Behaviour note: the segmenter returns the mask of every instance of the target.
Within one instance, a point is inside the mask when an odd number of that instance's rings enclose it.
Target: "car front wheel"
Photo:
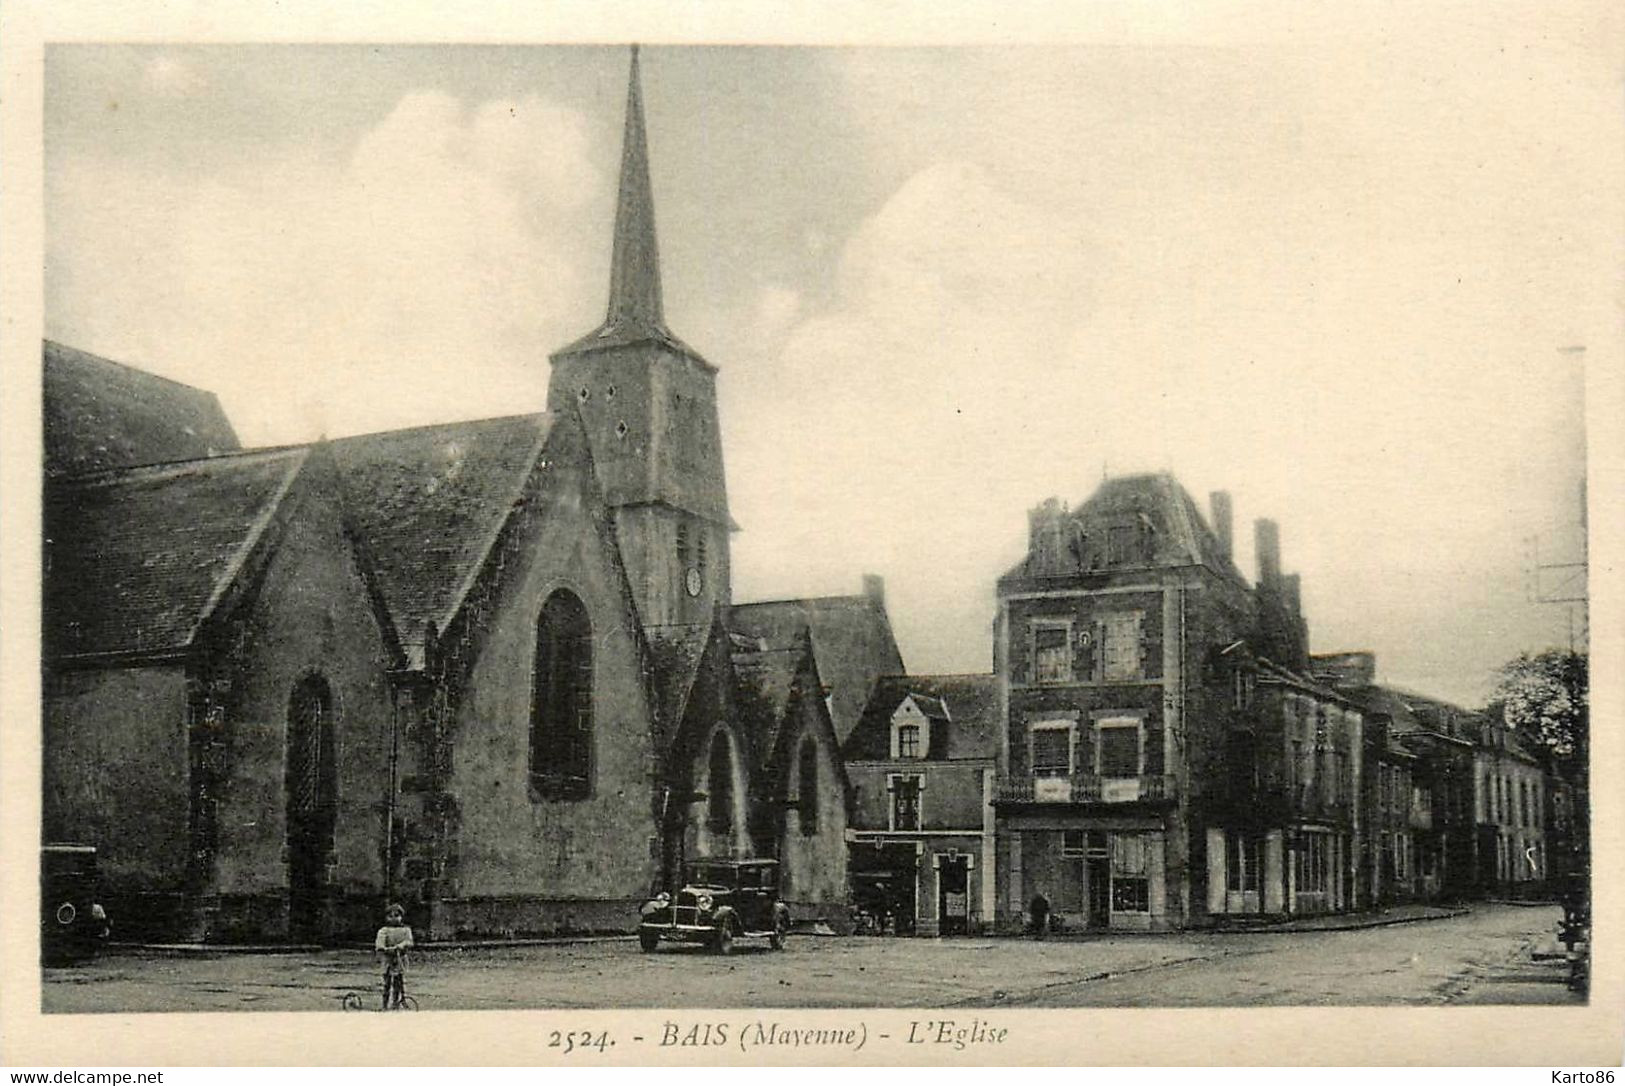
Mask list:
[[[643,952],[652,952],[657,949],[659,942],[659,937],[657,933],[648,931],[640,931],[639,936],[639,943]]]
[[[782,950],[785,944],[785,940],[788,930],[788,918],[781,913],[774,917],[774,926],[769,941],[770,948],[775,951]]]
[[[733,933],[729,924],[725,922],[718,927],[714,936],[714,948],[716,953],[720,955],[727,955],[731,953],[733,945]]]

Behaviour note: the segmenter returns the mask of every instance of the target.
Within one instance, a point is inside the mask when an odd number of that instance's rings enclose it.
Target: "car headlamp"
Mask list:
[[[696,902],[698,908],[702,911],[710,911],[713,905],[713,898],[710,893],[702,892],[697,895]]]
[[[71,925],[76,918],[77,910],[75,906],[70,902],[65,902],[60,905],[56,911],[56,918],[59,924],[64,926]]]

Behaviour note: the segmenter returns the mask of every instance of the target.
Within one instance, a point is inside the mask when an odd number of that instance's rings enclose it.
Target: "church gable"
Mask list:
[[[330,444],[343,487],[345,512],[411,666],[423,667],[425,650],[436,632],[444,631],[463,603],[537,463],[554,421],[548,415],[527,415],[393,431],[337,440]]]

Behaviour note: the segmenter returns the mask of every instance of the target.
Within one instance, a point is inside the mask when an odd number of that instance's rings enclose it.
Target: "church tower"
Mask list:
[[[719,431],[714,368],[665,326],[637,47],[632,48],[607,315],[599,328],[553,355],[548,398],[549,411],[576,412],[584,423],[600,486],[611,509],[642,622],[649,627],[707,623],[718,605],[731,604],[729,534],[733,526],[728,512]]]

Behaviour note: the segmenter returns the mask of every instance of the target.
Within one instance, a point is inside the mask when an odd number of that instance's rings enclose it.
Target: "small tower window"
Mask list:
[[[678,522],[676,529],[676,546],[678,562],[681,569],[686,569],[689,564],[690,550],[688,528],[686,523]]]
[[[696,569],[703,574],[706,570],[707,558],[706,536],[703,530],[696,533],[695,564]]]
[[[625,421],[621,420],[616,424],[615,431],[617,437],[623,439],[627,436],[629,429]]]
[[[590,399],[590,389],[584,386],[578,392],[579,399],[584,403]]]

